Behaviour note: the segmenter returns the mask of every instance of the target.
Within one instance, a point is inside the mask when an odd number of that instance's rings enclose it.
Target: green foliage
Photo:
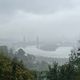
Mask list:
[[[80,80],[80,58],[74,54],[71,54],[69,61],[69,63],[67,63],[61,66],[57,66],[59,65],[56,63],[52,65],[54,66],[49,66],[49,70],[47,75],[47,79],[50,80]]]
[[[27,69],[23,66],[22,62],[20,62],[15,58],[12,60],[5,56],[1,53],[0,56],[0,80],[33,80],[34,79],[34,75],[31,73],[33,72]]]
[[[54,64],[51,68],[51,66],[49,67],[49,71],[47,75],[47,79],[50,80],[75,80],[75,70],[73,65],[68,63],[69,64],[65,64],[61,66],[58,66],[58,64]]]
[[[74,75],[75,77],[75,70],[73,65],[69,63],[68,64],[62,65],[60,69],[60,74],[59,72],[60,75],[59,76],[60,80],[75,80]]]
[[[58,80],[58,70],[59,72],[58,68],[58,64],[57,63],[53,63],[55,64],[51,67],[50,65],[49,68],[49,72],[47,74],[47,79],[50,80]]]
[[[74,53],[72,53],[70,57],[70,64],[74,65],[75,70],[75,74],[74,77],[75,75],[75,80],[80,80],[80,56],[79,56]]]
[[[47,80],[80,80],[80,56],[78,56],[74,53],[72,53],[69,59],[69,62],[61,66],[57,66],[59,65],[56,63],[53,64],[53,66],[49,66],[49,70],[47,74]]]

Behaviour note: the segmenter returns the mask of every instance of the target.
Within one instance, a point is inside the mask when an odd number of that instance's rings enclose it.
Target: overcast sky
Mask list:
[[[36,38],[34,37],[38,36],[43,40],[48,40],[71,39],[78,37],[79,37],[80,33],[80,0],[0,0],[0,38],[5,38],[16,39],[20,39],[24,36],[28,38]]]

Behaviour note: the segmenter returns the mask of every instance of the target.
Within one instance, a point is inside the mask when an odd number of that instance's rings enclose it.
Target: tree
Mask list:
[[[34,80],[34,76],[32,71],[24,67],[24,64],[23,66],[22,61],[18,61],[17,58],[15,58],[12,60],[11,58],[7,57],[3,54],[1,52],[0,57],[0,80]]]
[[[56,63],[54,63],[52,67],[50,65],[49,68],[49,72],[47,74],[47,79],[50,80],[58,80],[58,64]]]

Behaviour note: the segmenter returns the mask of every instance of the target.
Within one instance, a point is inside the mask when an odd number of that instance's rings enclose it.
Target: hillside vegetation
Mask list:
[[[19,61],[15,58],[11,60],[10,58],[5,56],[5,55],[2,54],[4,53],[0,53],[0,80],[33,80],[34,79],[33,72],[29,70],[23,66],[22,61]]]

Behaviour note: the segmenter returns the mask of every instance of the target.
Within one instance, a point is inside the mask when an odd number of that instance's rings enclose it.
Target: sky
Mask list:
[[[0,38],[5,38],[12,39],[21,40],[24,36],[29,39],[35,39],[37,35],[38,36],[39,36],[41,40],[48,41],[65,40],[63,39],[70,40],[76,39],[80,37],[80,0],[0,0]]]

